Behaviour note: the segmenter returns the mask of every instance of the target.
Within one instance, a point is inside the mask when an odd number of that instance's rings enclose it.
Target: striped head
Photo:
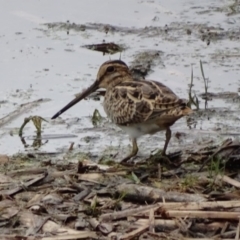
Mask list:
[[[107,88],[111,85],[115,85],[116,84],[123,78],[131,74],[128,67],[123,61],[119,60],[111,60],[102,64],[99,69],[96,80],[95,81],[91,86],[79,95],[69,103],[57,113],[52,117],[52,120],[56,118],[80,101],[88,96],[95,91],[100,88]]]
[[[96,81],[98,84],[99,88],[108,88],[110,84],[111,85],[117,84],[118,80],[117,82],[118,79],[122,80],[123,77],[130,75],[130,72],[128,67],[123,61],[119,60],[111,60],[106,62],[101,65],[98,72]]]

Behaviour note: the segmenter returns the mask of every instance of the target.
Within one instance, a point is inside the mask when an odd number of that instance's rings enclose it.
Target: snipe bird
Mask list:
[[[90,87],[79,95],[51,118],[54,119],[66,111],[74,105],[100,88],[106,89],[103,106],[106,113],[113,123],[114,123],[128,134],[132,141],[132,152],[121,161],[124,162],[135,156],[138,151],[137,138],[146,134],[154,134],[159,131],[166,131],[166,138],[163,150],[161,155],[166,155],[166,150],[171,137],[171,132],[170,127],[180,118],[191,113],[192,111],[187,105],[186,100],[179,98],[173,91],[163,84],[157,81],[137,80],[133,78],[127,65],[122,60],[111,60],[102,64],[99,69],[96,80]]]

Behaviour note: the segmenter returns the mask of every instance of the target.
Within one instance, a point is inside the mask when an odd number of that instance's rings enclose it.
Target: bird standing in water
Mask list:
[[[122,60],[111,60],[102,64],[99,69],[96,80],[90,87],[79,95],[51,118],[54,119],[83,99],[100,88],[106,89],[103,106],[106,113],[113,123],[115,124],[127,133],[130,137],[132,141],[132,151],[120,162],[125,162],[137,155],[138,150],[137,139],[141,136],[147,134],[154,134],[160,131],[166,131],[166,138],[163,150],[162,151],[162,155],[166,155],[167,146],[171,138],[171,132],[170,127],[180,118],[191,113],[192,111],[187,105],[186,100],[180,98],[170,89],[161,83],[156,81],[140,80],[134,80],[127,65]]]

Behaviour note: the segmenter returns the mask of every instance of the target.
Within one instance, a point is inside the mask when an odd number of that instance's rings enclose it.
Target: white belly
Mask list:
[[[164,128],[160,128],[157,124],[151,124],[147,123],[149,124],[136,124],[128,126],[124,126],[118,125],[121,129],[127,133],[131,138],[137,138],[143,135],[149,134],[153,134],[159,131],[165,130]]]

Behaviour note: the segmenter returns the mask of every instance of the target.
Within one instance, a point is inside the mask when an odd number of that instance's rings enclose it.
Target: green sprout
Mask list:
[[[192,95],[193,81],[193,69],[191,65],[191,81],[189,87],[189,99],[188,106],[191,108],[192,103],[196,108],[198,111],[199,109],[199,102],[198,98],[194,92],[194,95]]]
[[[91,120],[92,120],[93,127],[94,125],[95,127],[100,124],[101,120],[102,122],[102,117],[98,110],[96,109],[95,109]]]
[[[208,99],[208,95],[207,97],[208,93],[208,85],[209,81],[208,78],[206,78],[204,73],[202,61],[200,59],[200,65],[202,76],[204,81],[205,93],[205,110],[207,107]]]
[[[45,119],[39,116],[31,116],[29,117],[24,119],[24,121],[19,130],[19,136],[22,137],[24,127],[26,126],[28,122],[32,121],[37,131],[37,135],[41,135],[42,121],[48,122]]]

